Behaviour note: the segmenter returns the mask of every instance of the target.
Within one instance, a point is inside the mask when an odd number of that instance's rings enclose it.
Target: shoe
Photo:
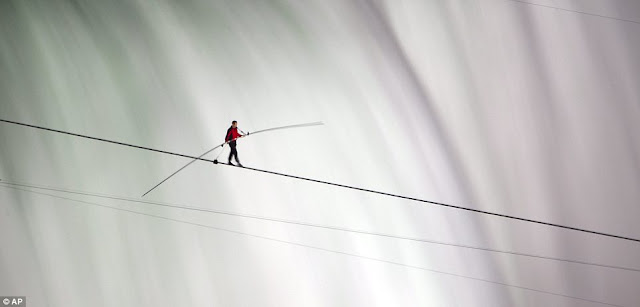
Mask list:
[[[236,166],[230,161],[228,161],[228,164],[232,166]]]
[[[242,167],[244,166],[238,162],[237,165],[237,166]]]

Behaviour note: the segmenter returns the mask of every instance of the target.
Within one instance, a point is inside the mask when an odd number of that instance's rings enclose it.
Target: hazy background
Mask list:
[[[197,156],[222,141],[232,119],[245,131],[322,120],[325,126],[258,134],[238,142],[240,160],[248,166],[631,237],[640,238],[640,4],[634,0],[535,0],[312,1],[116,1],[0,0],[0,118]],[[28,306],[602,306],[594,303],[185,224],[6,188],[0,183],[0,295],[26,295]],[[640,268],[640,244],[508,220],[281,177],[197,162],[144,198],[149,200],[553,257]],[[437,245],[82,196],[47,193],[417,267],[624,306],[640,306],[640,273]],[[0,123],[0,176],[2,180],[136,198],[185,163],[187,159]]]

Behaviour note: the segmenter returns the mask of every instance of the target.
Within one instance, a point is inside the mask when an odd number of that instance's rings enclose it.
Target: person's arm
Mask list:
[[[226,135],[225,136],[225,143],[230,141],[231,135],[230,136],[231,132],[231,128],[230,127],[227,131]],[[223,143],[222,148],[224,145]]]

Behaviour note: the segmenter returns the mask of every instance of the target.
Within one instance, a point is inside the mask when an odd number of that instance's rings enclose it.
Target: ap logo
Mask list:
[[[26,301],[25,303],[26,298],[24,297],[14,297],[10,296],[8,297],[1,297],[3,306],[14,306],[21,307],[26,306]]]

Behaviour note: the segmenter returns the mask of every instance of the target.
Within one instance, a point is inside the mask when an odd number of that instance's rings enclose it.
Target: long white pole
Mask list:
[[[179,172],[187,167],[207,154],[224,145],[237,139],[232,139],[214,147],[199,156],[183,166],[156,185],[142,195],[143,197],[155,189],[163,183],[175,175]],[[244,137],[254,135],[259,133],[277,130],[295,128],[307,127],[312,126],[323,125],[323,122],[313,122],[311,123],[299,124],[270,128],[257,131],[243,136]]]

